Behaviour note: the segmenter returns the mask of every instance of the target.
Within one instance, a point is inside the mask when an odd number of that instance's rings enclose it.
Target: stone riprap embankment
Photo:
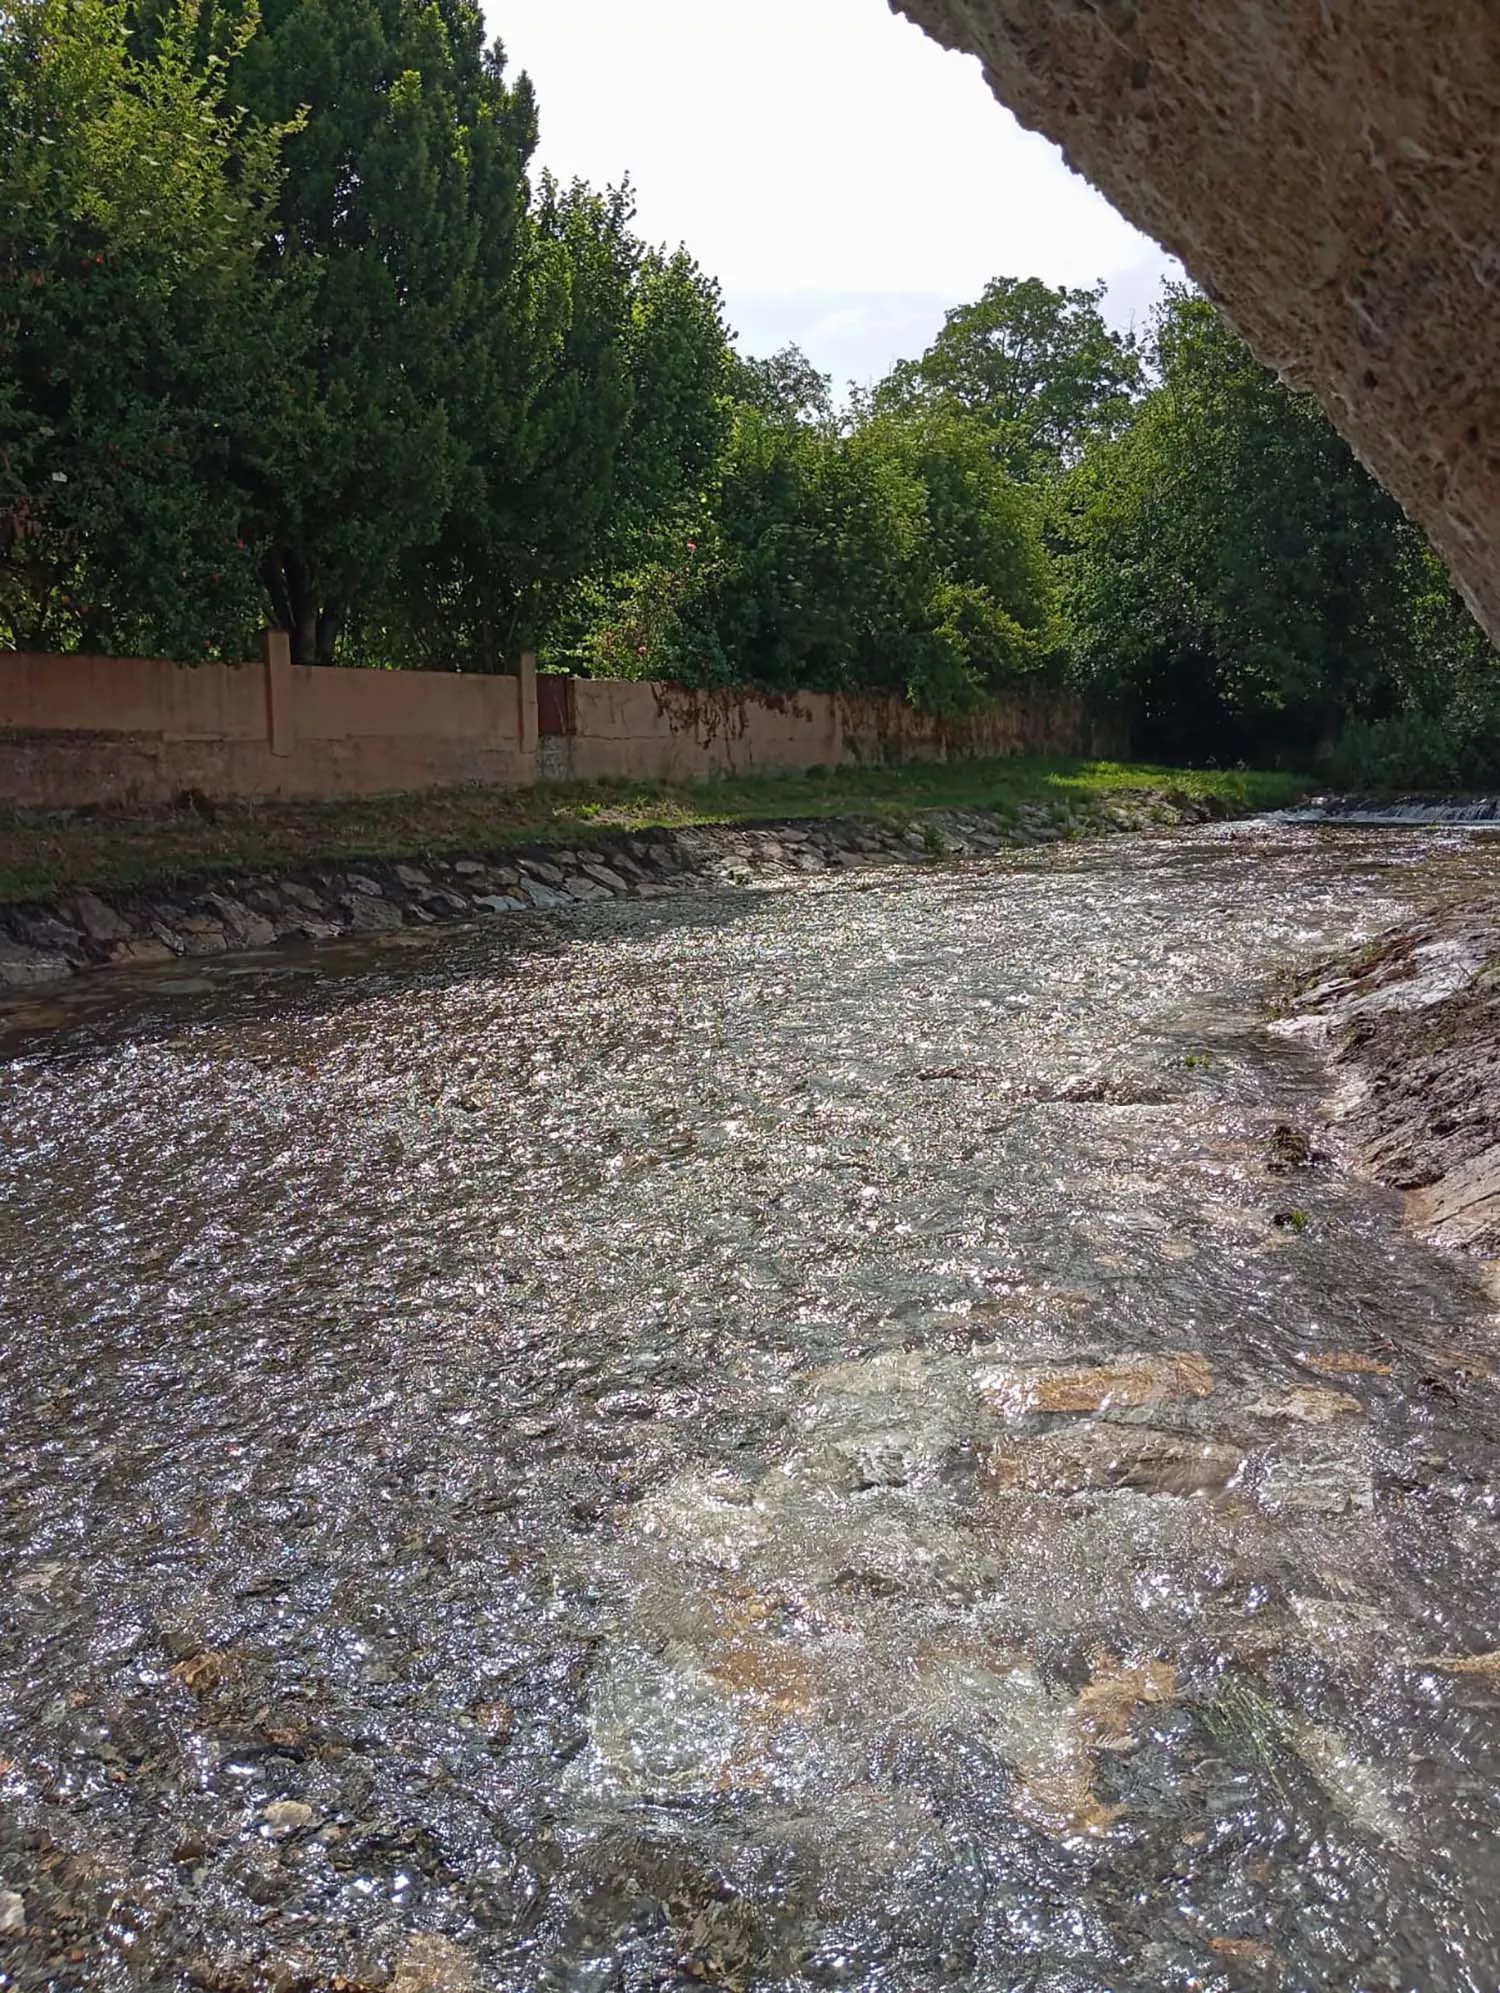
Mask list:
[[[933,810],[896,823],[886,819],[821,819],[761,826],[717,825],[651,829],[568,848],[545,846],[511,849],[500,855],[449,856],[433,859],[343,861],[286,873],[232,873],[204,881],[119,893],[74,892],[51,903],[0,907],[0,989],[35,989],[107,965],[139,965],[323,942],[509,913],[549,912],[590,902],[651,898],[751,883],[781,874],[819,874],[949,857],[982,856],[1079,837],[1167,828],[1224,814],[1222,805],[1180,795],[1135,792],[1079,806],[1024,804],[1010,811]]]
[[[1333,1105],[1334,1138],[1347,1160],[1376,1179],[1408,1193],[1411,1220],[1435,1243],[1500,1258],[1500,897],[1460,902],[1384,936],[1355,961],[1323,971],[1297,999],[1293,1018],[1326,1041],[1341,1080]]]

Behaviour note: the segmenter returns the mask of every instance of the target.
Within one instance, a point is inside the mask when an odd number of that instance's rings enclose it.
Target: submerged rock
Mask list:
[[[993,1366],[979,1371],[975,1381],[985,1407],[1011,1418],[1037,1413],[1080,1414],[1127,1408],[1149,1408],[1176,1400],[1207,1397],[1214,1389],[1214,1377],[1206,1358],[1194,1351],[1122,1356],[1101,1364],[1070,1367],[1037,1365],[1019,1367]]]
[[[1311,1168],[1314,1153],[1311,1139],[1306,1133],[1282,1124],[1274,1130],[1267,1146],[1266,1166],[1273,1173],[1286,1174]]]
[[[990,1452],[981,1479],[987,1489],[1059,1494],[1116,1489],[1140,1493],[1182,1496],[1223,1492],[1243,1469],[1245,1456],[1235,1447],[1134,1426],[1092,1423],[1080,1429],[1050,1433],[1027,1442],[1001,1442]]]
[[[1281,1396],[1259,1399],[1250,1406],[1250,1411],[1260,1417],[1312,1425],[1326,1423],[1337,1418],[1362,1415],[1365,1409],[1358,1399],[1347,1393],[1321,1387],[1300,1386]]]
[[[287,1836],[311,1826],[317,1816],[312,1806],[300,1801],[282,1800],[267,1804],[262,1815],[263,1824],[276,1837]]]

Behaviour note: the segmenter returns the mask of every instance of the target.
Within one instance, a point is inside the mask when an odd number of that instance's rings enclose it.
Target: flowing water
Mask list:
[[[0,1079],[4,1457],[0,1480],[0,1883],[25,1901],[0,1941],[0,1986],[323,1993],[821,1987],[1139,1993],[1248,1986],[1493,1993],[1500,1973],[1500,1447],[1492,1306],[1475,1271],[1404,1233],[1400,1200],[1326,1167],[1275,1176],[1264,1161],[1276,1125],[1311,1126],[1327,1077],[1302,1039],[1263,1026],[1271,978],[1492,870],[1483,842],[1458,833],[1327,833],[1275,826],[1115,842],[999,861],[491,924],[426,946],[149,984],[43,1036],[19,1017]]]

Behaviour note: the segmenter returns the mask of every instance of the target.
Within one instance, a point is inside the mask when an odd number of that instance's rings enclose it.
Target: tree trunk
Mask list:
[[[318,615],[316,601],[306,566],[295,549],[285,548],[267,557],[263,573],[275,622],[289,634],[293,663],[310,664],[317,661]]]
[[[342,610],[335,607],[327,607],[317,612],[315,647],[313,661],[320,665],[330,666],[335,662],[336,649],[344,618]]]

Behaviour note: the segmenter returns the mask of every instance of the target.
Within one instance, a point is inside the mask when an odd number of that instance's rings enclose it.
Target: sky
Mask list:
[[[1120,325],[1143,322],[1172,264],[992,98],[975,60],[943,51],[879,0],[488,0],[489,31],[503,42],[511,68],[529,71],[539,96],[542,136],[538,162],[561,177],[614,185],[628,175],[637,193],[637,231],[649,241],[686,246],[723,287],[742,353],[763,355],[795,341],[838,386],[880,378],[896,360],[924,351],[949,308],[976,298],[993,275],[1038,276],[1053,284],[1110,283],[1109,316]]]

